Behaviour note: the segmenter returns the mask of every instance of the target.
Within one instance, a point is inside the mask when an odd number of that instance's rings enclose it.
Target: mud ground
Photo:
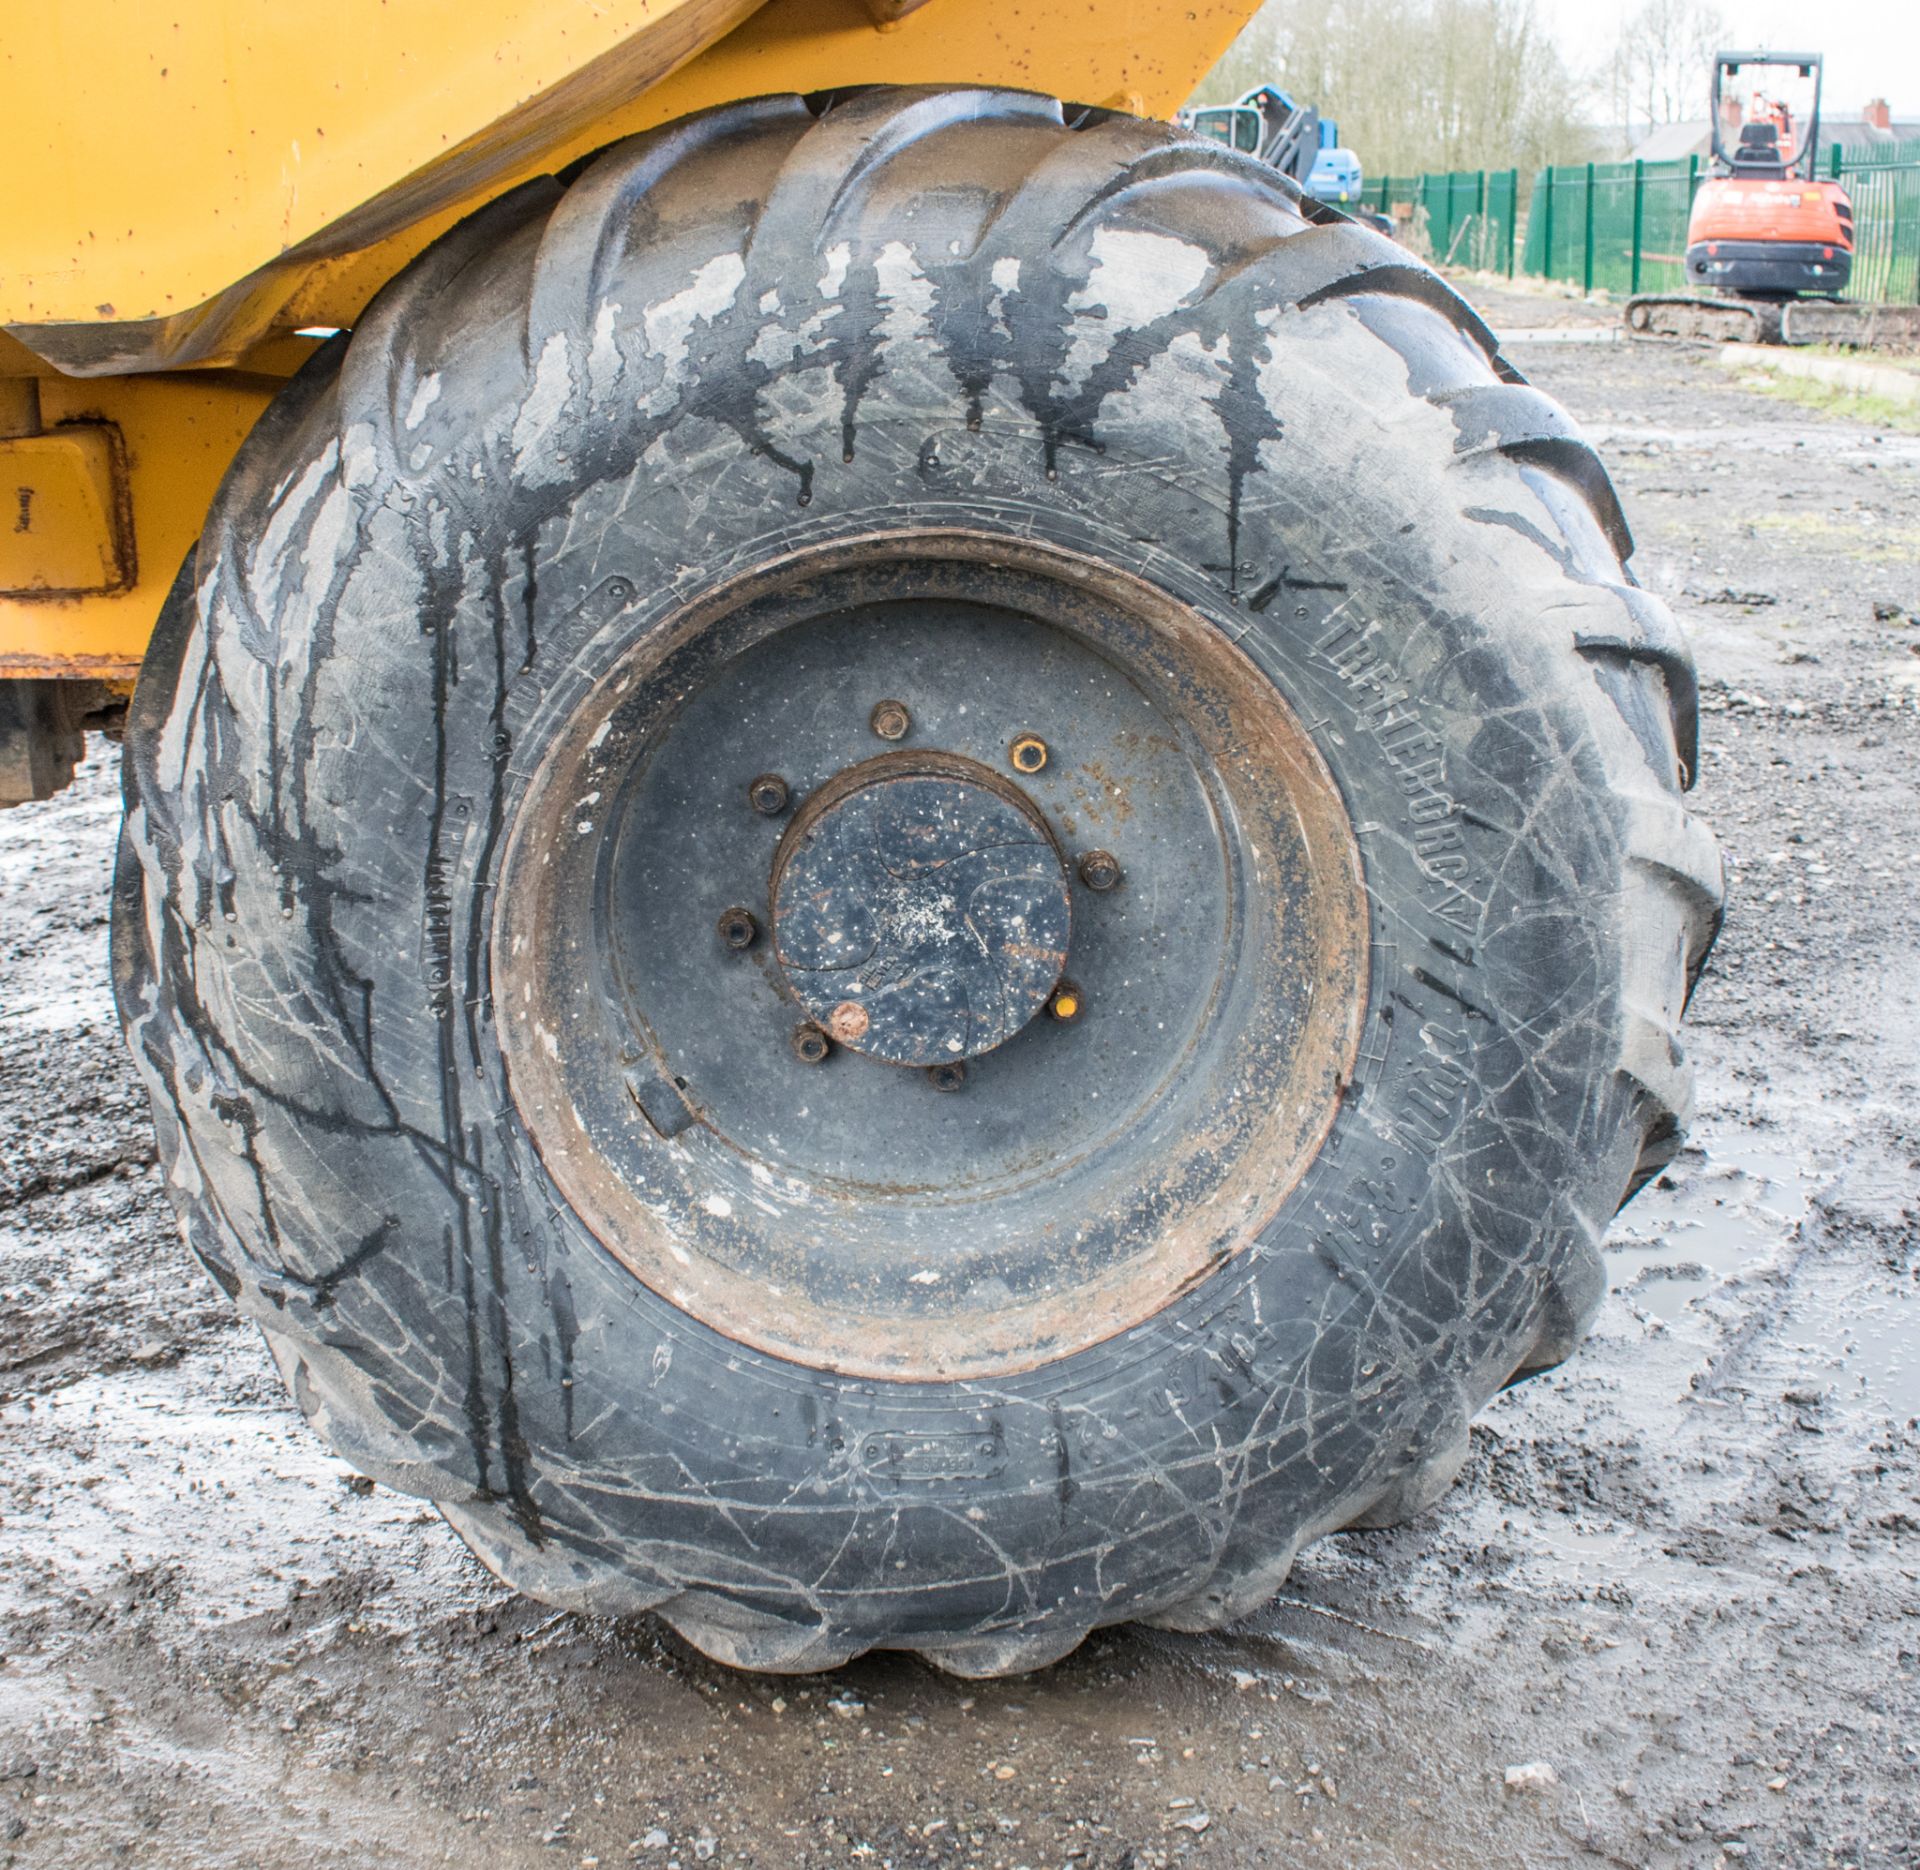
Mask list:
[[[1920,433],[1875,432],[1746,390],[1704,351],[1522,340],[1513,355],[1604,441],[1641,542],[1640,575],[1677,605],[1697,638],[1706,704],[1700,804],[1726,843],[1734,906],[1692,1018],[1702,1097],[1692,1147],[1612,1231],[1613,1291],[1582,1354],[1484,1413],[1466,1474],[1442,1506],[1406,1528],[1321,1542],[1268,1613],[1216,1638],[1113,1631],[1038,1678],[971,1686],[884,1656],[809,1680],[735,1677],[653,1628],[557,1615],[502,1592],[417,1503],[356,1481],[290,1410],[264,1353],[179,1244],[158,1186],[148,1119],[112,1024],[104,975],[117,756],[100,744],[77,790],[0,819],[0,1863],[29,1865],[320,1866],[1093,1866],[1920,1865]],[[1495,291],[1484,304],[1503,331],[1603,323],[1613,315],[1562,298]]]

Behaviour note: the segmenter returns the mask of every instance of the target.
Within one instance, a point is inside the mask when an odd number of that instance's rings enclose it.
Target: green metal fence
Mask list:
[[[1905,159],[1857,163],[1838,174],[1853,201],[1855,217],[1855,257],[1847,297],[1886,303],[1920,303],[1920,145],[1906,145],[1912,153]]]
[[[1674,162],[1577,165],[1544,169],[1534,180],[1521,270],[1532,275],[1620,293],[1685,288],[1684,255],[1687,221],[1702,166],[1696,156]]]
[[[1520,186],[1518,170],[1462,171],[1376,179],[1363,190],[1362,205],[1395,220],[1413,244],[1429,253],[1437,263],[1512,274],[1518,257]]]
[[[1393,219],[1405,239],[1440,263],[1510,274],[1517,272],[1622,294],[1684,288],[1685,234],[1693,196],[1706,169],[1700,157],[1672,161],[1560,165],[1540,171],[1524,193],[1516,171],[1463,171],[1377,178],[1363,192],[1364,205]],[[1855,208],[1856,250],[1849,297],[1879,302],[1920,303],[1920,143],[1905,143],[1868,157],[1849,158],[1836,142],[1820,170],[1847,187]]]

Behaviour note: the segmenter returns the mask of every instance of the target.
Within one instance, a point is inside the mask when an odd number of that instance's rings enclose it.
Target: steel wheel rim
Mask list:
[[[502,870],[493,941],[494,998],[516,1106],[548,1171],[585,1224],[649,1288],[730,1338],[789,1359],[850,1374],[910,1381],[1031,1368],[1137,1326],[1258,1237],[1322,1144],[1353,1068],[1367,976],[1365,898],[1351,829],[1334,780],[1279,690],[1220,629],[1146,582],[1070,554],[974,533],[885,534],[804,552],[727,583],[630,640],[610,642],[604,667],[553,739],[519,809]],[[707,697],[752,695],[754,658],[805,640],[805,631],[869,631],[898,646],[920,629],[936,662],[949,615],[1080,683],[1083,714],[1103,682],[1125,709],[1159,710],[1160,734],[1116,730],[1116,743],[1161,742],[1104,818],[1073,799],[1098,768],[1069,720],[1054,730],[1061,751],[1037,775],[1011,757],[1044,710],[970,726],[909,696],[913,753],[1001,763],[997,777],[1033,798],[1070,867],[1076,850],[1116,864],[1125,882],[1071,875],[1073,938],[1061,970],[1074,1001],[1070,1020],[1053,1001],[983,1054],[969,1055],[951,1098],[896,1065],[850,1054],[808,1064],[798,1049],[821,1028],[783,976],[775,942],[775,854],[828,772],[793,784],[791,808],[769,819],[747,794],[794,751],[751,736],[711,787],[744,826],[757,819],[767,863],[753,874],[718,807],[696,799],[711,827],[720,894],[757,919],[745,967],[655,925],[623,961],[648,915],[679,914],[674,891],[646,880],[679,832],[652,799],[698,783],[692,745],[718,767],[731,717],[698,718]],[[1189,971],[1207,976],[1178,1003],[1190,1028],[1165,1041],[1215,1086],[1167,1070],[1152,1042],[1116,1048],[1116,1019],[1147,1019],[1147,964],[1114,967],[1116,914],[1154,921],[1149,797],[1204,793],[1222,874],[1221,936]],[[824,1096],[925,1129],[917,1176],[837,1173],[834,1145],[788,1135]],[[985,1112],[1046,1104],[1046,1074],[1057,1074],[1060,1114],[1031,1160],[968,1141]],[[845,770],[897,747],[871,724],[917,665],[846,685]],[[752,1030],[746,1073],[779,1120],[754,1131],[750,1105],[715,1088],[743,1075],[735,1028]],[[683,1002],[712,991],[712,1019],[687,1027]]]

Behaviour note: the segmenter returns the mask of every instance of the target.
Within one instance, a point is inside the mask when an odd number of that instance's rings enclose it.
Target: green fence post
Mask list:
[[[1548,164],[1544,171],[1544,203],[1542,249],[1544,276],[1550,280],[1556,277],[1554,266],[1553,247],[1554,165]]]
[[[1916,261],[1913,294],[1913,302],[1920,305],[1920,239],[1915,242],[1916,250]]]
[[[1840,180],[1842,172],[1842,146],[1840,142],[1836,141],[1830,145],[1830,178],[1836,181]]]
[[[1516,235],[1518,212],[1518,171],[1516,166],[1508,171],[1509,179],[1506,226],[1506,275],[1512,277],[1516,270]]]
[[[1896,170],[1887,180],[1887,284],[1884,296],[1885,303],[1891,303],[1893,296],[1900,288],[1893,283],[1895,267],[1901,263],[1901,199],[1908,191],[1900,187],[1903,179]]]
[[[1586,188],[1586,206],[1584,228],[1583,291],[1591,293],[1593,285],[1595,191],[1596,164],[1590,161],[1586,166],[1585,180]]]
[[[1641,283],[1644,188],[1644,161],[1636,158],[1633,165],[1632,240],[1630,264],[1630,293],[1639,294]]]

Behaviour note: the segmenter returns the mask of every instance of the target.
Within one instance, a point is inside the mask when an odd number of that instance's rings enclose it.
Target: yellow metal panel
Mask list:
[[[1150,114],[1170,115],[1231,40],[1258,0],[972,0],[930,0],[902,18],[875,20],[862,0],[774,0],[685,64],[699,46],[755,5],[738,0],[339,0],[321,16],[261,0],[67,0],[22,16],[29,29],[0,42],[0,172],[35,176],[36,187],[10,194],[0,227],[0,318],[66,371],[89,375],[236,359],[267,334],[303,323],[350,323],[381,283],[455,219],[514,183],[692,109],[761,93],[871,82],[1007,84]],[[46,74],[93,70],[104,79],[65,89]],[[169,64],[168,33],[193,43],[198,55]]]
[[[0,43],[0,171],[10,179],[0,233],[6,279],[0,323],[146,319],[199,304],[446,158],[478,134],[541,105],[561,116],[584,103],[590,115],[651,82],[749,13],[755,0],[330,0],[318,7],[263,0],[58,0],[58,4],[11,7]],[[606,95],[577,101],[568,92],[602,76]]]
[[[49,432],[0,438],[0,597],[113,592],[132,583],[133,568],[119,433],[107,424],[75,424]]]
[[[743,26],[652,88],[503,178],[498,187],[462,199],[389,241],[306,273],[294,289],[281,321],[288,326],[350,326],[383,281],[483,199],[508,185],[563,166],[616,139],[716,104],[774,92],[810,92],[863,83],[1008,85],[1149,116],[1172,117],[1261,4],[1256,0],[1083,0],[1076,11],[1034,0],[926,0],[906,18],[875,24],[862,0],[771,0]]]
[[[49,430],[71,417],[114,424],[122,440],[140,579],[122,593],[30,598],[0,597],[0,677],[70,675],[109,678],[133,676],[172,578],[199,533],[215,489],[239,444],[280,386],[274,379],[221,371],[80,382],[43,378],[40,393],[41,414]]]

